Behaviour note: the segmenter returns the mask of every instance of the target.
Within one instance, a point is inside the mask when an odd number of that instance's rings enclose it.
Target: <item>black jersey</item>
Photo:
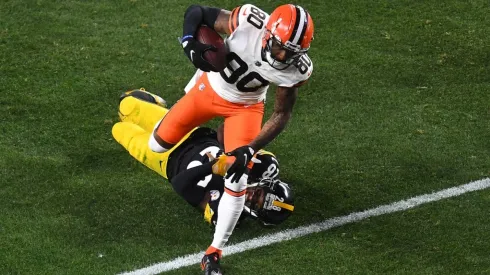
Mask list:
[[[204,127],[201,127],[192,132],[190,136],[173,151],[169,156],[167,167],[167,175],[169,180],[171,181],[173,177],[183,171],[188,169],[189,164],[194,161],[202,164],[210,162],[205,153],[201,153],[202,151],[207,149],[214,154],[221,150],[217,138],[217,133],[212,129]]]
[[[205,127],[197,129],[182,143],[170,154],[167,166],[167,176],[175,191],[190,204],[196,207],[203,201],[207,193],[209,193],[209,199],[204,211],[204,217],[207,222],[215,225],[217,221],[218,206],[224,191],[224,177],[212,173],[212,164],[206,154],[208,152],[212,154],[215,158],[223,152],[217,140],[217,136],[216,131]],[[242,213],[239,222],[245,218],[248,214]]]
[[[217,218],[217,211],[220,199],[224,191],[224,181],[223,177],[212,173],[212,166],[206,153],[209,152],[216,158],[222,151],[217,140],[216,132],[209,128],[203,127],[197,129],[177,148],[170,154],[167,167],[167,176],[175,191],[185,199],[190,204],[196,207],[202,202],[207,192],[210,196],[205,212],[205,218],[210,223],[215,223]]]

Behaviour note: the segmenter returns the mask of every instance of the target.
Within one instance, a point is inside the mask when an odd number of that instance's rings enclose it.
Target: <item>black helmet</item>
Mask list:
[[[279,164],[274,154],[268,151],[263,150],[259,150],[256,154],[252,159],[253,165],[249,173],[248,178],[248,182],[258,182],[264,178],[277,178],[279,173]]]
[[[257,182],[249,184],[249,188],[254,188],[251,195],[250,194],[251,199],[245,202],[244,211],[254,218],[258,219],[263,225],[276,225],[281,223],[287,219],[290,216],[294,209],[294,199],[293,192],[287,184],[277,179],[264,178]]]

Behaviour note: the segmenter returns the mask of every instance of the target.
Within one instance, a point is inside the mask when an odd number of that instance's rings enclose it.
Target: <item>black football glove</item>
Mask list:
[[[242,176],[247,170],[247,165],[251,160],[254,153],[254,149],[246,144],[245,146],[239,147],[232,151],[225,154],[229,156],[234,156],[236,159],[227,171],[226,178],[228,179],[233,175],[231,182],[238,182]]]
[[[191,37],[182,42],[182,46],[186,55],[189,58],[196,68],[200,69],[205,72],[214,71],[218,71],[214,66],[204,59],[204,52],[209,50],[213,51],[217,51],[217,48],[211,45],[204,44]]]

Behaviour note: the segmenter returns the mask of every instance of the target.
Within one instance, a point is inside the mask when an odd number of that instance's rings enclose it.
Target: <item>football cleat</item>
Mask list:
[[[222,274],[219,262],[220,258],[218,253],[212,253],[205,255],[202,259],[201,264],[201,268],[204,272],[205,275],[222,275]]]
[[[120,96],[119,101],[120,102],[125,98],[131,96],[147,102],[155,104],[165,108],[167,107],[166,101],[164,99],[157,95],[151,93],[142,88],[138,89],[132,90],[125,92]]]

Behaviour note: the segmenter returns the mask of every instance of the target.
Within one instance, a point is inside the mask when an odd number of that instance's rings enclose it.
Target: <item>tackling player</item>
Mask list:
[[[120,97],[119,114],[122,122],[116,123],[113,127],[112,132],[115,139],[136,159],[165,178],[169,180],[174,190],[190,204],[203,210],[205,221],[211,224],[215,224],[217,219],[217,211],[224,188],[224,180],[223,176],[227,167],[225,161],[227,156],[223,155],[214,130],[204,127],[195,129],[180,142],[173,150],[163,154],[153,153],[148,147],[148,139],[153,129],[153,125],[168,111],[165,107],[165,101],[159,97],[143,90],[133,90],[125,93]],[[288,185],[277,179],[279,172],[279,165],[274,155],[268,151],[261,150],[255,155],[253,168],[251,168],[245,206],[241,218],[251,217],[266,225],[276,225],[286,220],[294,209],[292,192]]]
[[[311,16],[303,7],[289,4],[277,7],[270,15],[253,5],[247,4],[229,11],[217,8],[192,5],[187,9],[184,16],[182,44],[185,53],[198,70],[186,89],[187,94],[179,101],[157,126],[150,138],[149,145],[152,151],[161,153],[170,150],[191,130],[217,116],[224,117],[224,145],[226,153],[236,158],[226,175],[225,188],[221,203],[227,207],[219,207],[219,216],[213,242],[206,252],[203,261],[212,264],[214,257],[206,257],[212,254],[221,255],[221,251],[233,231],[244,204],[247,178],[247,166],[254,153],[270,142],[284,129],[292,114],[292,110],[298,93],[298,88],[308,80],[313,70],[313,64],[307,54],[313,37],[314,28]],[[227,67],[222,71],[216,72],[212,65],[203,58],[203,53],[208,50],[215,50],[212,46],[200,43],[194,36],[198,26],[205,24],[220,33],[229,35],[225,41],[229,50]],[[273,113],[261,128],[264,111],[264,102],[270,82],[277,86]],[[207,267],[205,272],[212,273]]]

